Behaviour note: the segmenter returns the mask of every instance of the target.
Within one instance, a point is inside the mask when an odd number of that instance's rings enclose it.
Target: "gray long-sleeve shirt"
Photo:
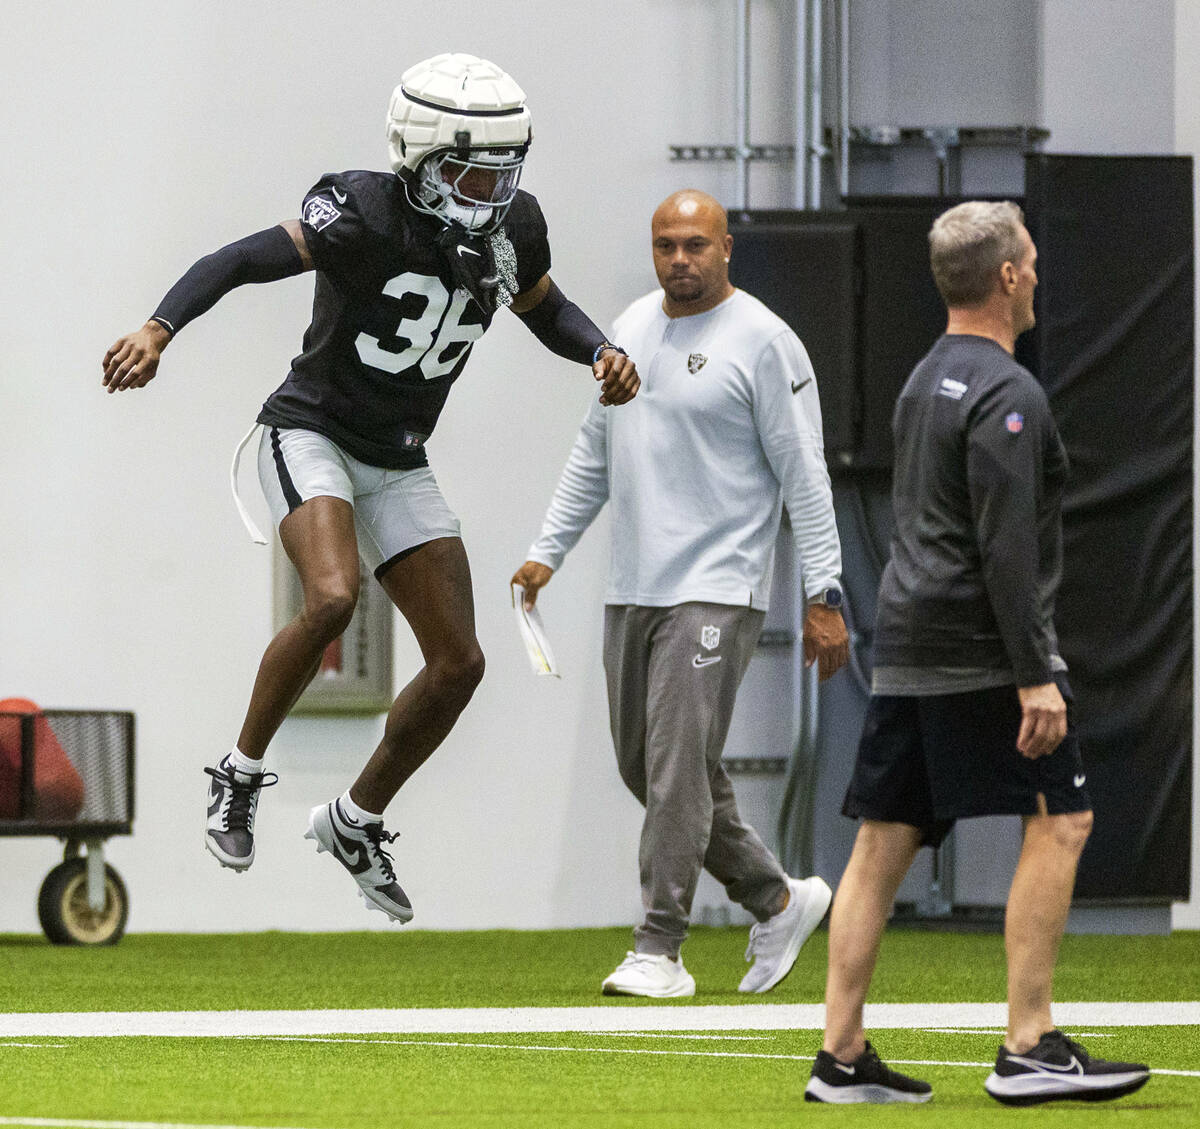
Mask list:
[[[1067,468],[1066,456],[1043,389],[997,342],[975,335],[949,335],[941,337],[909,378],[896,405],[893,420],[896,454],[893,490],[896,530],[880,589],[875,646],[876,671],[894,677],[899,670],[937,672],[946,682],[937,692],[965,689],[989,670],[992,683],[1008,681],[1024,686],[1048,683],[1064,665],[1058,654],[1053,614],[1062,561],[1061,501]],[[924,692],[931,692],[931,680],[918,678]]]
[[[602,408],[594,403],[586,416],[529,558],[556,569],[607,500],[611,501],[613,534],[607,603],[664,607],[694,601],[766,608],[770,586],[774,544],[783,502],[787,504],[807,592],[815,593],[840,581],[841,556],[823,447],[819,402],[812,368],[802,344],[786,324],[753,297],[739,290],[707,313],[671,319],[662,310],[662,290],[635,301],[617,321],[615,337],[636,361],[643,382],[638,397],[622,407]]]

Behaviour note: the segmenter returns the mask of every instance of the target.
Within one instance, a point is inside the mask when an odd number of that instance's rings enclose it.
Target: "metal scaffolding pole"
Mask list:
[[[749,0],[737,0],[735,107],[736,125],[735,145],[736,181],[734,204],[737,210],[744,211],[749,207],[750,151],[749,140],[750,118],[750,7]]]
[[[850,0],[835,0],[837,9],[838,67],[838,184],[840,197],[845,198],[849,193],[850,89]]]
[[[820,209],[822,202],[822,159],[825,153],[823,142],[823,114],[822,95],[823,73],[823,14],[824,0],[810,0],[808,5],[809,13],[807,81],[808,100],[809,142],[807,150],[807,208]],[[797,162],[802,159],[804,155],[797,153]]]
[[[806,159],[809,144],[808,123],[808,0],[798,0],[794,6],[795,23],[794,116],[795,127],[794,140],[794,175],[793,206],[797,209],[806,209],[808,201],[807,178],[808,167]]]

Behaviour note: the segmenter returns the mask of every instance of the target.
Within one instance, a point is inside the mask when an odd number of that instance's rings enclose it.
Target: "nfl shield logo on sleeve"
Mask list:
[[[321,231],[340,217],[341,213],[330,200],[321,196],[315,196],[308,201],[304,209],[303,221],[317,231]]]
[[[716,649],[719,644],[720,636],[720,630],[717,626],[707,625],[701,628],[700,643],[703,648],[710,651]]]
[[[706,356],[700,353],[693,353],[689,355],[687,364],[689,373],[696,374],[706,363],[708,359]]]

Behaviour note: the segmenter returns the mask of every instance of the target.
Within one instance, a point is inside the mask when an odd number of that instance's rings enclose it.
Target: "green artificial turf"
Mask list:
[[[324,934],[131,935],[109,948],[54,947],[35,937],[0,935],[0,1011],[148,1010],[515,1006],[575,1006],[600,1002],[598,984],[617,964],[632,941],[626,929],[442,933],[396,929],[388,932]],[[1200,932],[1179,932],[1167,937],[1068,936],[1064,938],[1056,979],[1056,997],[1077,1000],[1176,1000],[1200,998]],[[1002,938],[998,935],[892,930],[886,934],[872,991],[873,1000],[946,1002],[1003,1000],[1005,991]],[[682,954],[698,985],[696,1002],[729,1004],[763,1002],[735,991],[743,973],[746,929],[695,928]],[[823,996],[827,934],[822,929],[805,946],[790,977],[769,997],[778,1002],[820,1002]]]
[[[1000,1038],[996,1032],[876,1031],[876,1047],[896,1067],[934,1084],[935,1101],[924,1106],[837,1108],[803,1102],[803,1088],[821,1035],[815,1031],[618,1034],[576,1033],[329,1036],[311,1040],[280,1038],[0,1038],[0,1126],[33,1119],[316,1129],[387,1129],[393,1127],[564,1129],[772,1129],[800,1125],[917,1125],[951,1129],[1033,1122],[1039,1129],[1200,1125],[1200,1077],[1155,1075],[1143,1090],[1114,1104],[1064,1103],[1020,1111],[998,1106],[981,1089]],[[0,936],[0,1012],[573,1005],[627,1008],[635,1030],[637,1008],[657,1001],[605,1000],[597,985],[629,946],[626,929],[535,932],[188,935],[133,935],[110,949],[55,948],[34,937]],[[1064,938],[1055,995],[1064,1000],[1183,1000],[1200,998],[1200,933],[1160,938],[1077,936]],[[871,999],[896,1002],[997,1001],[1003,999],[1003,948],[999,935],[897,931],[887,933]],[[675,1004],[819,1002],[823,987],[827,934],[813,935],[790,978],[768,997],[738,995],[746,930],[700,928],[688,942],[684,955],[699,984],[698,996]],[[1200,1027],[1091,1028],[1082,1040],[1097,1056],[1148,1062],[1157,1069],[1200,1072]]]
[[[618,1037],[579,1034],[377,1036],[346,1043],[279,1040],[167,1039],[79,1039],[64,1047],[0,1049],[5,1078],[0,1116],[351,1129],[418,1126],[475,1129],[483,1127],[637,1129],[773,1129],[798,1125],[916,1125],[944,1128],[1035,1122],[1042,1127],[1111,1125],[1194,1126],[1200,1116],[1200,1079],[1156,1076],[1138,1093],[1111,1105],[1067,1103],[1026,1111],[1001,1108],[981,1089],[986,1067],[905,1066],[934,1085],[935,1099],[922,1107],[837,1108],[803,1102],[803,1089],[820,1036],[810,1032],[739,1032],[739,1041]],[[996,1036],[889,1031],[880,1044],[891,1060],[986,1061],[994,1055]],[[1168,1061],[1176,1069],[1200,1067],[1195,1030],[1154,1029],[1118,1031],[1115,1038],[1091,1041],[1108,1053]],[[795,1056],[775,1058],[724,1057],[750,1055]]]

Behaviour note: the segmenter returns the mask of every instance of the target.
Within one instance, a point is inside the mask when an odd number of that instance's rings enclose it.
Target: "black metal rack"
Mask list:
[[[103,841],[114,835],[131,835],[134,811],[135,715],[125,710],[0,709],[0,759],[9,769],[7,779],[0,777],[0,836],[52,836],[64,841],[64,861],[49,872],[39,891],[38,910],[42,927],[51,942],[69,944],[112,944],[122,936],[128,914],[128,893],[117,871],[104,861]],[[15,760],[15,789],[11,772]]]

